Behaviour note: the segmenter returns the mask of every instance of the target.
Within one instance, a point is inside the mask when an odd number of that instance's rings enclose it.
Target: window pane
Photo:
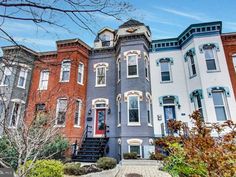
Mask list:
[[[161,72],[169,72],[169,63],[167,62],[161,62]]]
[[[62,79],[63,81],[68,80],[69,80],[69,71],[63,71],[62,75]]]
[[[129,122],[139,122],[139,118],[137,117],[139,117],[138,113],[138,109],[130,109],[129,112]]]
[[[3,84],[9,86],[10,84],[10,77],[12,76],[8,75],[5,75],[4,81]]]
[[[236,72],[236,56],[233,56],[233,64]]]
[[[138,154],[139,156],[140,154],[140,146],[130,146],[130,152],[133,152]]]
[[[170,97],[167,97],[163,98],[163,104],[174,104],[174,98]]]
[[[15,127],[16,125],[20,110],[20,104],[16,103],[14,103],[14,107],[11,119],[10,125],[11,127]]]
[[[192,75],[195,75],[196,73],[196,69],[195,64],[192,64],[191,68],[192,66]]]
[[[205,49],[205,56],[206,60],[210,59],[214,59],[214,56],[213,49]]]
[[[132,109],[138,108],[138,96],[130,96],[129,99],[129,108]]]
[[[81,103],[82,102],[78,101],[76,103],[76,108],[75,119],[75,123],[74,121],[75,125],[80,125],[81,110]]]
[[[209,70],[216,70],[216,64],[214,59],[210,59],[212,60],[206,60],[207,68]]]
[[[168,72],[163,72],[161,73],[162,77],[162,81],[170,81],[170,73]]]
[[[219,121],[223,121],[227,119],[226,116],[225,108],[223,107],[216,107],[215,109],[218,122]]]
[[[67,107],[67,100],[65,99],[60,99],[59,102],[59,108],[58,106],[59,111],[66,111]]]
[[[131,66],[128,66],[128,75],[137,75],[137,66],[135,65]]]
[[[224,105],[223,99],[222,95],[223,97],[222,93],[223,94],[222,92],[212,92],[213,101],[215,106],[219,106],[220,104],[220,106]]]
[[[136,60],[136,55],[131,55],[133,56],[128,56],[128,66],[137,65]]]

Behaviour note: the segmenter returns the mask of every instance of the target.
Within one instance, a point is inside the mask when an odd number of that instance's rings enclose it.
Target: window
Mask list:
[[[46,107],[44,103],[40,103],[36,104],[36,112],[43,111],[47,110],[46,109]]]
[[[78,82],[79,84],[83,84],[84,70],[84,64],[82,63],[80,63],[78,69]]]
[[[170,66],[170,62],[166,60],[162,60],[161,62],[160,60],[161,72],[161,80],[162,82],[166,82],[171,81]]]
[[[57,114],[56,121],[56,125],[64,125],[65,123],[66,116],[67,106],[67,99],[58,99],[57,104]]]
[[[215,52],[214,48],[206,48],[205,50],[204,48],[206,62],[207,68],[208,71],[212,71],[217,70],[215,58],[214,52]]]
[[[233,55],[232,58],[235,71],[236,73],[236,55]]]
[[[11,116],[10,121],[9,127],[14,128],[16,128],[20,114],[20,103],[14,102],[13,103],[13,107]]]
[[[104,66],[99,66],[101,67],[97,67],[96,70],[96,86],[105,86],[106,84],[106,67]]]
[[[134,123],[135,124],[140,123],[139,116],[139,96],[133,95],[131,96],[129,96],[128,99],[128,119],[130,124]]]
[[[192,77],[196,75],[196,67],[194,57],[193,55],[189,55],[188,58],[189,71],[190,77]]]
[[[10,85],[10,80],[12,71],[12,67],[4,67],[4,71],[1,85],[8,86]]]
[[[39,90],[47,90],[49,77],[49,71],[47,70],[43,70],[42,72],[41,70],[40,77],[39,86]]]
[[[3,112],[4,112],[4,108],[5,106],[3,101],[0,101],[0,119]]]
[[[139,157],[141,153],[141,149],[139,145],[130,145],[129,148],[129,152],[131,152],[136,153]]]
[[[118,72],[118,83],[120,81],[121,77],[121,60],[119,59],[117,64]]]
[[[62,63],[61,70],[61,76],[60,81],[63,82],[69,82],[70,76],[71,61],[65,60],[67,61],[63,61]]]
[[[138,69],[137,65],[138,67],[137,59],[137,55],[131,55],[129,56],[128,57],[128,61],[127,59],[128,65],[128,77],[134,77],[138,76]]]
[[[146,79],[150,80],[149,79],[149,62],[146,56],[145,63],[145,73]]]
[[[21,88],[25,88],[27,76],[28,71],[26,69],[22,68],[21,69],[19,74],[18,85],[17,86]]]
[[[80,126],[81,116],[82,101],[81,100],[77,100],[76,103],[76,110],[74,124],[76,126]]]
[[[201,98],[200,94],[196,94],[196,96],[195,94],[193,98],[195,110],[199,110],[202,118],[203,118],[203,110],[202,105]]]
[[[119,96],[117,103],[117,110],[118,116],[117,114],[118,120],[118,126],[122,125],[121,124],[121,99]]]
[[[105,34],[104,33],[101,37],[102,45],[104,47],[109,47],[110,45],[110,36]]]
[[[147,120],[149,125],[153,124],[151,122],[152,117],[151,106],[151,100],[149,96],[147,99]]]
[[[213,92],[212,90],[212,94],[215,110],[217,121],[223,121],[227,120],[226,109],[227,103],[226,105],[226,100],[225,96],[224,91],[218,90],[214,90]]]

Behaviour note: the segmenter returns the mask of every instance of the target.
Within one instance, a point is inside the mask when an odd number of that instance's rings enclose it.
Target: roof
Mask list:
[[[57,44],[61,44],[70,43],[78,42],[89,50],[91,50],[91,47],[81,40],[77,38],[73,39],[69,39],[56,41]]]
[[[22,49],[34,55],[38,55],[39,54],[35,51],[31,49],[26,47],[23,45],[14,45],[10,46],[6,46],[2,47],[2,50],[6,50],[17,49]]]
[[[145,24],[133,19],[131,19],[127,21],[126,22],[119,26],[119,28],[123,28],[135,26],[145,26]]]

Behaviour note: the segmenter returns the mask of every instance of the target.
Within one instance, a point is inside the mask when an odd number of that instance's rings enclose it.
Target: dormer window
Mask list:
[[[103,34],[102,36],[101,34],[102,47],[109,47],[110,45],[110,36],[105,34]]]

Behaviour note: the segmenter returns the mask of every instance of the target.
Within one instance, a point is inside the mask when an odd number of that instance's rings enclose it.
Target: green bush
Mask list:
[[[29,177],[63,177],[63,165],[60,161],[52,160],[37,160],[33,165],[33,167],[26,176]],[[28,161],[26,164],[26,170],[31,165],[32,161]]]
[[[81,171],[80,169],[81,165],[80,163],[68,163],[64,165],[64,174],[71,175],[80,175]]]
[[[163,154],[156,152],[158,153],[150,153],[149,159],[152,160],[164,160],[165,156]]]
[[[131,153],[123,153],[124,160],[125,159],[137,159],[138,158],[137,153],[133,152],[129,152]]]
[[[108,157],[104,157],[100,158],[97,162],[97,166],[102,169],[105,170],[111,169],[115,168],[117,163],[116,159]]]

